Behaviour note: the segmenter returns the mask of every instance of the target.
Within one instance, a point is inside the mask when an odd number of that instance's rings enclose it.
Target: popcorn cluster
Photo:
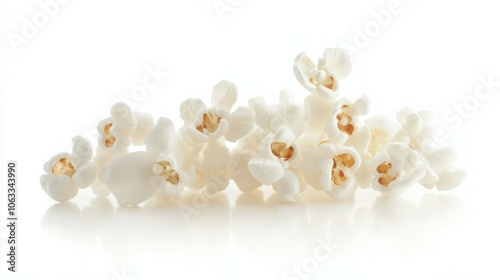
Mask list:
[[[310,186],[337,199],[352,199],[358,188],[371,188],[387,196],[398,196],[412,186],[419,184],[429,189],[450,190],[460,185],[465,178],[465,171],[453,165],[458,155],[453,147],[437,147],[433,141],[433,134],[436,128],[432,113],[405,108],[399,111],[395,121],[383,116],[367,117],[371,103],[367,95],[353,101],[339,95],[340,82],[350,74],[352,66],[345,49],[329,48],[316,64],[303,52],[296,57],[293,69],[297,79],[310,93],[301,104],[293,102],[293,95],[286,90],[281,92],[279,104],[268,104],[261,96],[248,100],[248,106],[233,108],[237,100],[237,89],[234,83],[222,80],[213,89],[210,107],[198,98],[186,99],[180,106],[180,116],[185,123],[177,132],[171,119],[161,117],[155,122],[150,113],[133,111],[124,103],[118,102],[111,107],[110,116],[97,125],[99,137],[95,156],[91,144],[80,136],[73,137],[73,149],[71,153],[59,153],[46,162],[40,181],[43,190],[53,199],[60,202],[68,201],[77,195],[79,189],[90,187],[96,195],[106,196],[112,193],[120,205],[137,205],[153,196],[164,200],[178,197],[186,187],[211,194],[224,191],[232,179],[242,192],[250,192],[264,185],[272,185],[280,202],[298,202],[300,193]],[[129,152],[130,146],[144,146],[146,151]],[[231,151],[227,146],[226,141],[237,143]]]

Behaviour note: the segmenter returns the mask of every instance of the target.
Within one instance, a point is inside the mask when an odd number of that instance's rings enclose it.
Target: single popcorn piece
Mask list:
[[[105,169],[106,175],[105,184],[116,198],[119,205],[136,205],[141,203],[153,196],[158,189],[158,186],[152,184],[152,180],[155,175],[153,172],[153,168],[159,158],[153,154],[142,151],[137,152],[129,153],[115,158],[108,162]]]
[[[157,192],[156,197],[162,200],[167,200],[173,197],[178,198],[183,191],[185,186],[186,175],[183,171],[178,168],[176,160],[171,156],[165,156],[164,154],[160,154],[158,159],[153,168],[153,173],[156,175],[152,177],[151,184],[154,188],[158,188]]]
[[[360,154],[364,154],[367,150],[370,139],[370,131],[363,123],[362,119],[370,110],[371,101],[367,96],[363,96],[352,102],[347,98],[343,98],[337,101],[331,118],[326,122],[325,131],[332,143],[338,145],[353,146]]]
[[[352,67],[349,57],[345,49],[337,48],[329,48],[324,51],[323,57],[319,58],[317,66],[314,63],[305,53],[301,53],[296,57],[293,69],[296,77],[300,84],[310,92],[315,93],[326,98],[335,98],[338,94],[339,79],[344,79],[351,73]]]
[[[111,159],[115,156],[124,154],[128,152],[128,148],[131,144],[138,145],[144,144],[144,138],[149,131],[154,125],[153,117],[149,113],[139,112],[133,112],[128,105],[122,102],[118,102],[112,105],[110,112],[112,116],[99,122],[97,127],[98,137],[98,148],[95,161],[99,163],[105,162]]]
[[[237,99],[237,90],[236,85],[228,81],[224,80],[214,86],[212,94],[212,107],[207,108],[203,102],[199,99],[189,99],[183,102],[180,107],[181,117],[184,121],[185,135],[195,142],[204,143],[211,141],[216,141],[222,137],[229,141],[234,142],[248,133],[252,129],[253,125],[252,116],[248,107],[240,107],[231,113],[231,110]]]
[[[156,124],[145,137],[146,151],[140,151],[126,154],[117,157],[109,161],[105,167],[105,183],[116,198],[120,205],[136,205],[143,202],[156,194],[159,199],[168,199],[172,197],[177,197],[184,189],[186,178],[186,174],[177,168],[177,163],[174,157],[170,155],[175,150],[176,137],[175,128],[171,120],[166,118],[159,118]]]
[[[301,188],[301,182],[299,178],[302,175],[297,172],[300,166],[301,158],[299,147],[295,141],[295,136],[291,130],[285,126],[281,126],[276,133],[270,133],[263,139],[259,149],[259,153],[248,162],[248,168],[253,177],[262,184],[267,185],[272,185],[277,192],[278,200],[282,202],[297,202],[299,198],[298,194]]]
[[[400,143],[391,143],[386,145],[384,150],[378,153],[372,161],[371,171],[374,176],[371,187],[386,196],[398,196],[414,185],[425,176],[426,171],[419,159],[419,157],[417,153],[409,147]]]
[[[92,148],[89,142],[80,136],[77,136],[72,139],[73,143],[73,149],[72,153],[60,153],[54,156],[44,164],[44,170],[46,174],[40,177],[40,183],[43,189],[50,197],[59,202],[65,202],[70,200],[77,195],[79,189],[86,188],[95,181],[97,173],[97,168],[95,163],[91,161],[93,153]]]
[[[358,169],[361,163],[361,158],[354,148],[345,146],[337,146],[327,140],[324,140],[317,144],[317,148],[303,148],[304,158],[302,165],[302,172],[307,183],[316,189],[324,191],[333,197],[339,199],[353,199],[357,187],[354,172]]]

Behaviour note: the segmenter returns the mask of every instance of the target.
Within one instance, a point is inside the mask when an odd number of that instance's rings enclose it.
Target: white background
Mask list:
[[[71,0],[57,9],[44,25],[18,45],[12,44],[11,38],[21,36],[26,24],[43,11],[39,1],[1,1],[1,41],[2,167],[11,159],[18,162],[18,273],[6,272],[6,226],[1,227],[1,268],[7,279],[280,279],[387,279],[499,279],[500,237],[498,170],[498,126],[500,98],[500,87],[493,88],[489,97],[479,101],[473,97],[482,77],[500,81],[500,42],[497,37],[500,20],[495,2],[486,0],[460,1],[400,0],[382,26],[374,21],[374,15],[388,10],[389,0],[365,1],[229,1],[232,8],[220,16],[210,0],[160,1],[123,1]],[[307,95],[292,74],[293,58],[304,50],[315,60],[326,47],[347,46],[358,47],[352,55],[354,71],[341,85],[342,94],[355,98],[366,93],[374,99],[372,113],[392,116],[403,106],[432,110],[445,131],[443,144],[455,144],[461,152],[460,164],[467,169],[468,179],[457,189],[448,193],[429,192],[418,186],[395,200],[382,199],[374,191],[359,191],[354,202],[337,202],[322,193],[306,193],[298,205],[277,205],[269,188],[251,195],[241,195],[234,184],[188,219],[182,215],[177,202],[162,203],[152,200],[135,208],[117,208],[114,198],[95,200],[89,190],[81,191],[73,203],[55,204],[41,189],[38,181],[44,162],[54,154],[69,149],[74,134],[89,135],[99,120],[106,117],[113,102],[132,95],[133,87],[140,86],[148,68],[158,67],[169,74],[157,87],[131,102],[135,109],[151,112],[155,117],[166,116],[180,124],[178,105],[186,97],[199,97],[208,103],[213,85],[223,78],[235,82],[239,89],[238,105],[244,105],[249,97],[260,95],[275,103],[282,88],[295,90],[298,101]],[[452,123],[443,119],[443,114],[465,102],[472,111]],[[1,209],[3,225],[6,211],[6,187],[2,187]],[[201,203],[189,192],[180,201],[187,205]],[[307,273],[293,276],[287,272],[304,265]],[[337,248],[330,252],[321,247],[322,242],[336,243]],[[370,34],[360,46],[360,30],[367,30]],[[318,249],[325,258],[313,260]],[[0,172],[5,186],[5,170]]]

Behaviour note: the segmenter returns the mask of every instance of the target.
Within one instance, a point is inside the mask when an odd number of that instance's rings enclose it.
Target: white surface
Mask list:
[[[300,99],[307,94],[295,80],[291,68],[295,55],[304,50],[312,57],[317,58],[324,49],[344,42],[352,44],[358,28],[363,29],[374,19],[371,13],[387,9],[389,1],[230,1],[236,6],[220,20],[211,1],[74,1],[69,1],[16,53],[9,41],[10,32],[21,33],[24,16],[30,19],[41,9],[37,1],[3,1],[0,7],[2,22],[1,94],[2,114],[2,167],[10,158],[18,161],[19,191],[18,274],[8,273],[2,260],[0,267],[6,279],[282,279],[294,266],[312,263],[316,251],[325,254],[321,241],[336,243],[338,247],[306,275],[310,279],[499,279],[500,235],[498,172],[498,112],[500,86],[490,97],[478,102],[478,107],[456,127],[442,118],[443,113],[472,96],[481,76],[493,75],[493,80],[500,80],[498,27],[500,23],[497,9],[492,1],[400,1],[400,10],[353,58],[354,72],[342,85],[342,94],[357,97],[366,92],[374,99],[372,113],[392,116],[402,106],[434,110],[446,132],[446,142],[458,146],[461,152],[460,164],[468,169],[468,178],[460,188],[450,193],[428,192],[419,187],[394,200],[384,200],[371,191],[359,191],[355,202],[336,202],[323,194],[307,193],[299,205],[277,205],[270,189],[251,195],[241,195],[233,185],[205,205],[191,194],[184,195],[181,203],[202,209],[187,221],[176,202],[160,203],[153,200],[135,208],[117,208],[114,198],[95,200],[88,190],[81,192],[73,203],[57,205],[43,193],[38,182],[43,163],[54,154],[70,147],[70,138],[76,134],[88,134],[109,112],[110,105],[122,96],[131,96],[131,91],[148,75],[147,66],[170,72],[154,90],[148,91],[144,100],[133,102],[135,108],[171,118],[179,126],[178,105],[185,97],[201,97],[208,103],[212,87],[221,79],[231,80],[239,86],[239,104],[256,95],[264,95],[269,102],[277,101],[281,88],[291,88]],[[6,228],[2,226],[1,253],[5,258]],[[1,191],[2,225],[5,220],[5,191]]]

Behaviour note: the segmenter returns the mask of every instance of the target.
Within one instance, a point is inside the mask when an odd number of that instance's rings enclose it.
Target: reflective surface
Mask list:
[[[361,192],[356,201],[332,202],[330,197],[311,190],[305,193],[303,201],[299,205],[276,204],[276,198],[269,188],[249,194],[240,194],[235,190],[208,198],[192,193],[183,196],[180,200],[164,202],[152,199],[137,207],[116,207],[112,198],[94,198],[86,205],[75,203],[54,204],[47,208],[40,221],[43,236],[38,236],[40,252],[23,258],[37,258],[41,268],[53,274],[56,279],[65,279],[72,275],[73,279],[148,279],[159,272],[189,278],[203,277],[207,279],[232,278],[252,279],[264,277],[291,279],[309,277],[316,279],[331,273],[352,278],[371,275],[368,269],[355,269],[363,259],[370,259],[362,266],[376,270],[387,269],[388,276],[407,268],[407,260],[420,260],[432,268],[441,250],[456,246],[456,233],[461,231],[466,211],[463,202],[457,195],[422,192],[416,202],[408,198],[387,199],[370,192]],[[54,270],[49,264],[66,263]],[[440,260],[443,270],[449,260]]]

